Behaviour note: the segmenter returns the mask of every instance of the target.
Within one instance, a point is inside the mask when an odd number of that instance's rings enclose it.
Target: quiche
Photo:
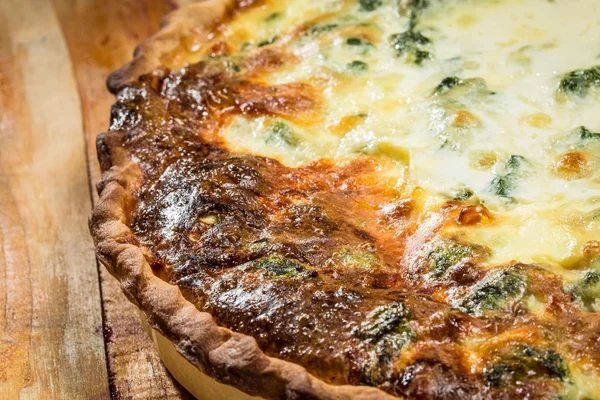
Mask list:
[[[103,174],[90,223],[98,258],[120,282],[127,297],[140,308],[170,369],[199,398],[332,399],[600,399],[600,2],[596,0],[207,0],[186,5],[168,16],[161,31],[138,46],[132,61],[109,76],[108,87],[116,96],[109,131],[98,136],[97,149]]]

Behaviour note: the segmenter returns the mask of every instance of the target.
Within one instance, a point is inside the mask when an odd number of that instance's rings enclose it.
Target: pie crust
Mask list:
[[[192,364],[177,351],[173,343],[156,330],[149,325],[144,315],[140,313],[141,322],[151,338],[155,345],[159,355],[163,363],[178,382],[182,384],[186,390],[200,400],[243,400],[262,399],[262,397],[251,396],[231,386],[225,385],[209,377]]]
[[[385,34],[369,39],[367,28],[397,5],[410,30],[395,34],[396,19],[386,22],[387,53],[403,65],[435,56],[416,45],[429,46],[430,40],[414,29],[419,8],[430,2],[365,0],[335,3],[358,12],[360,24],[346,26],[344,20],[323,18],[321,3],[303,3],[293,11],[278,12],[259,0],[183,0],[189,4],[166,16],[161,31],[138,46],[131,62],[108,76],[108,89],[117,95],[109,131],[97,137],[97,152],[103,175],[98,185],[99,198],[89,222],[98,258],[119,282],[126,296],[136,305],[167,367],[195,397],[211,399],[370,399],[415,398],[553,398],[558,395],[595,397],[600,391],[597,383],[600,322],[595,304],[583,304],[587,291],[577,292],[580,282],[597,291],[600,261],[598,242],[590,238],[571,262],[581,279],[563,279],[551,263],[493,262],[492,249],[464,235],[469,229],[505,227],[508,236],[516,226],[467,187],[429,199],[428,188],[398,183],[399,169],[410,164],[413,154],[392,142],[378,141],[377,146],[348,149],[350,158],[327,155],[295,168],[263,155],[261,146],[277,148],[287,155],[307,144],[294,136],[296,125],[315,130],[315,144],[327,143],[326,133],[346,135],[353,126],[370,130],[370,119],[386,122],[394,110],[366,101],[359,113],[339,107],[334,125],[322,106],[335,103],[379,65],[355,60],[358,45],[380,43]],[[472,103],[496,95],[481,78],[445,77],[422,101],[429,112],[444,103],[458,130],[475,128],[477,117],[466,109],[455,110],[457,96],[473,96]],[[316,43],[339,43],[347,52],[335,62],[345,73],[309,65],[310,78],[282,77]],[[512,203],[507,189],[528,157],[516,154],[503,161],[494,154],[487,195]],[[292,25],[290,34],[271,36],[273,27],[303,16],[304,5],[315,6],[315,19]],[[275,23],[248,40],[246,18]],[[582,127],[569,137],[595,141],[600,135]],[[596,68],[566,74],[572,79],[595,78]],[[320,94],[333,84],[332,77],[343,83],[335,98]],[[398,83],[396,73],[377,83],[376,92]],[[300,43],[300,53],[279,51]],[[535,125],[545,120],[535,113],[528,121]],[[409,122],[429,117],[416,113]],[[248,128],[258,140],[250,143]]]
[[[220,327],[209,313],[199,311],[192,303],[185,299],[177,286],[169,284],[154,274],[148,261],[153,257],[139,246],[139,241],[128,226],[135,203],[133,194],[141,185],[141,170],[122,145],[122,132],[110,131],[97,136],[98,157],[103,174],[98,186],[99,200],[90,217],[90,228],[99,260],[120,283],[124,293],[142,312],[149,326],[157,333],[151,334],[165,357],[166,363],[183,384],[199,397],[209,393],[209,388],[204,394],[204,374],[223,384],[232,386],[249,395],[268,399],[295,398],[310,399],[398,399],[376,388],[345,385],[331,385],[313,376],[299,365],[264,355],[254,338]],[[206,0],[180,8],[166,17],[161,31],[138,46],[131,62],[110,75],[107,82],[109,89],[114,93],[127,84],[163,65],[163,60],[173,58],[182,41],[189,36],[206,40],[214,27],[238,6],[251,2],[228,0]],[[216,383],[215,390],[224,398],[230,398],[229,387]],[[179,370],[179,356],[197,369],[198,373],[192,372],[187,365]],[[168,340],[176,351],[169,354]]]

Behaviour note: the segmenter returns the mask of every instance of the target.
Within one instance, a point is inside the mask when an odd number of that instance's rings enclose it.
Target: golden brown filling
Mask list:
[[[600,283],[600,275],[592,273],[576,287],[566,287],[561,278],[537,266],[515,262],[504,265],[482,266],[491,249],[442,233],[447,226],[497,224],[497,217],[482,204],[470,204],[459,197],[433,208],[426,204],[419,188],[407,191],[380,173],[390,167],[388,158],[365,155],[339,160],[322,159],[294,169],[269,158],[229,152],[218,132],[234,116],[282,116],[306,124],[319,113],[320,96],[308,83],[272,85],[261,81],[255,73],[295,62],[267,47],[251,53],[240,61],[219,54],[179,70],[160,70],[121,90],[113,110],[111,129],[123,132],[126,147],[143,171],[143,185],[136,195],[137,201],[132,227],[141,244],[152,252],[156,274],[179,286],[186,297],[200,309],[211,313],[220,325],[254,337],[266,354],[299,363],[317,376],[331,383],[372,385],[396,395],[419,398],[554,398],[568,393],[572,383],[570,360],[583,360],[600,369],[600,315],[586,311],[586,291]],[[574,156],[557,161],[557,173],[580,173],[582,161]],[[583,268],[597,262],[598,254],[591,242],[590,251],[580,262]],[[282,126],[273,130],[280,140],[294,140]]]

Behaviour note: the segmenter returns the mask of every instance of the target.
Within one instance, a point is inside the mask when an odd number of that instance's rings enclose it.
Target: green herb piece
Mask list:
[[[271,38],[270,38],[263,41],[259,42],[257,46],[260,47],[262,47],[273,44],[274,43],[278,40],[278,37],[276,36]]]
[[[413,54],[414,54],[413,62],[418,65],[422,65],[423,62],[432,59],[433,57],[431,53],[427,51],[420,50],[416,50]]]
[[[448,92],[453,88],[459,85],[463,84],[463,80],[457,77],[447,77],[442,80],[435,89],[434,91],[434,95],[440,95]]]
[[[291,128],[285,123],[281,121],[277,121],[272,125],[271,130],[266,139],[266,143],[279,142],[291,147],[295,147],[299,144],[299,140],[296,135],[292,132]]]
[[[447,77],[440,82],[432,92],[432,96],[442,96],[448,98],[455,99],[459,101],[465,97],[468,96],[472,98],[475,97],[485,100],[487,96],[495,94],[495,92],[490,91],[485,81],[481,78],[462,79],[457,77]]]
[[[576,283],[567,287],[567,292],[571,293],[573,299],[581,302],[584,309],[590,312],[599,311],[600,305],[597,304],[597,300],[600,299],[600,268],[597,268],[586,271],[582,279]],[[596,263],[600,264],[600,258],[598,258]]]
[[[355,37],[351,37],[347,38],[345,43],[350,46],[363,47],[368,48],[372,48],[376,47],[369,41],[364,39],[362,39]]]
[[[238,64],[232,61],[228,60],[226,62],[226,66],[229,70],[230,69],[235,72],[240,72],[241,70],[241,69]]]
[[[506,166],[507,170],[511,173],[513,172],[517,172],[520,167],[525,160],[525,157],[518,155],[511,155],[506,162]]]
[[[488,310],[495,310],[503,306],[508,300],[517,298],[523,295],[526,290],[526,283],[523,277],[517,271],[511,270],[504,270],[487,277],[478,283],[471,289],[469,294],[458,304],[458,308],[462,311],[472,315],[479,316]]]
[[[559,85],[559,91],[565,94],[582,98],[586,97],[589,91],[594,88],[596,89],[600,88],[600,65],[588,69],[576,70],[565,74],[562,78]]]
[[[354,72],[363,72],[368,70],[368,64],[362,61],[357,60],[353,60],[355,61],[350,62],[347,67]]]
[[[357,51],[364,55],[368,54],[370,50],[374,49],[376,47],[372,43],[367,40],[356,37],[348,37],[345,42],[346,45],[351,47],[353,51]]]
[[[419,32],[411,30],[406,31],[406,32],[395,34],[390,37],[390,42],[398,57],[404,56],[406,61],[420,65],[425,61],[433,58],[433,55],[429,52],[422,49],[421,47],[429,44],[432,42],[428,38]]]
[[[412,0],[411,2],[410,0],[409,8],[412,10],[417,11],[421,11],[430,6],[430,1],[428,0]]]
[[[281,13],[277,12],[271,14],[265,18],[265,22],[271,22],[275,20],[280,18],[282,15]]]
[[[473,190],[470,190],[472,189],[465,187],[464,187],[457,189],[453,197],[453,200],[461,201],[465,201],[471,198],[474,194]]]
[[[579,126],[581,127],[575,128],[572,132],[575,134],[582,140],[599,140],[600,138],[600,133],[597,133],[593,132],[589,129],[584,126]]]
[[[365,384],[372,384],[378,380],[382,369],[391,363],[393,359],[397,358],[400,354],[402,349],[406,344],[415,339],[415,336],[410,326],[411,314],[404,304],[400,302],[395,302],[390,304],[378,307],[369,314],[364,322],[358,327],[354,331],[355,336],[369,344],[369,350],[371,361],[363,366],[361,369],[360,381]]]
[[[511,155],[505,163],[505,167],[506,173],[502,175],[498,175],[494,177],[490,185],[490,188],[493,193],[499,196],[503,197],[512,201],[513,199],[511,195],[516,186],[516,183],[519,177],[520,168],[525,160],[524,156],[515,155]]]
[[[316,37],[320,36],[323,33],[332,31],[335,29],[340,25],[333,23],[330,24],[316,25],[310,28],[309,28],[308,32],[310,36]]]
[[[435,245],[428,255],[428,257],[430,268],[434,277],[439,278],[449,269],[464,260],[475,255],[477,247],[472,245],[465,245],[454,242],[442,242]]]
[[[407,324],[410,320],[410,312],[404,304],[400,302],[394,302],[390,304],[378,307],[369,314],[366,321],[361,324],[359,328],[354,331],[357,337],[370,343],[375,343],[390,335],[401,334],[407,330]]]
[[[359,5],[361,11],[373,11],[380,7],[383,3],[383,1],[381,0],[358,0]]]
[[[428,45],[431,41],[426,37],[419,32],[410,30],[402,33],[391,35],[391,40],[392,44],[398,55],[402,55],[403,53],[411,51],[415,46],[420,45]]]
[[[497,176],[492,180],[490,185],[493,193],[497,195],[505,198],[510,200],[514,200],[510,194],[514,187],[514,180],[512,175],[500,175],[502,176]]]
[[[417,24],[419,15],[423,10],[429,6],[429,0],[411,0],[406,8],[408,12],[409,18],[409,29],[414,29]]]
[[[502,357],[487,367],[484,373],[484,379],[488,385],[496,388],[511,387],[520,382],[538,378],[545,378],[563,382],[567,380],[569,373],[568,366],[561,355],[554,350],[550,349],[541,350],[527,345],[519,345],[514,349],[510,349],[510,353]]]
[[[374,269],[380,267],[380,263],[376,253],[360,248],[343,248],[335,254],[335,260],[344,266],[348,268]]]
[[[300,276],[314,277],[317,275],[317,271],[307,269],[304,265],[297,261],[280,255],[271,255],[271,256],[260,258],[247,264],[250,266],[259,269],[263,269],[270,278],[292,278]]]

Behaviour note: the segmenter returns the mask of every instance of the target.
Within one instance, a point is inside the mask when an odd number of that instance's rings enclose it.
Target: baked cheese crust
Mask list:
[[[186,40],[162,62],[163,66],[119,86],[110,127],[142,175],[128,223],[155,274],[178,288],[200,310],[209,312],[219,325],[254,338],[265,354],[300,365],[330,384],[374,386],[392,395],[409,398],[600,398],[600,132],[600,26],[600,3],[596,0],[288,0],[241,4],[212,34],[208,45]],[[104,155],[102,137],[99,143],[102,169],[108,171],[114,163]]]

